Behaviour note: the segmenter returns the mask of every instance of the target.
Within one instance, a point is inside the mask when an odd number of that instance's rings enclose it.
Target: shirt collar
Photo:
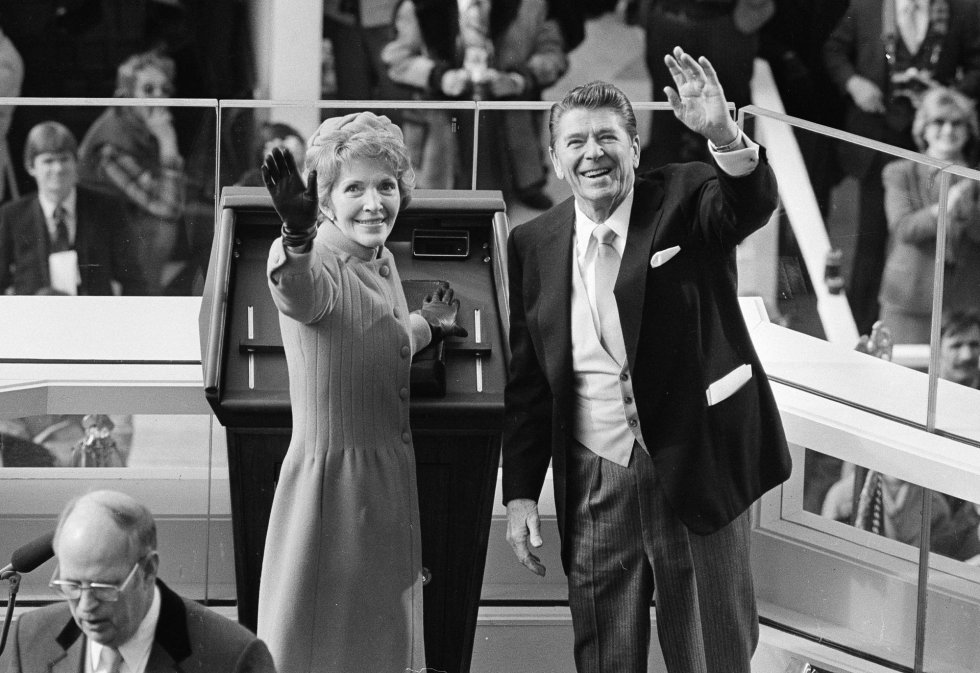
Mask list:
[[[133,636],[118,648],[129,673],[142,673],[146,668],[158,624],[161,607],[161,599],[159,587],[155,585],[152,602],[150,607]],[[92,670],[96,670],[100,660],[103,645],[93,641],[89,641]]]
[[[629,226],[629,221],[635,192],[632,188],[623,201],[610,215],[604,223],[617,234],[614,244],[622,258]],[[575,228],[576,248],[579,256],[583,257],[588,249],[594,230],[598,225],[583,212],[576,199],[575,204]]]
[[[72,189],[69,194],[60,204],[65,210],[68,219],[72,220],[76,211],[77,193],[77,189]],[[54,210],[59,204],[49,199],[44,195],[39,192],[38,197],[41,207],[47,221],[52,222],[54,215]]]

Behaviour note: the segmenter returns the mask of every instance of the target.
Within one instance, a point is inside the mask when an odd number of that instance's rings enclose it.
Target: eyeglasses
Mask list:
[[[936,118],[929,121],[928,124],[933,126],[940,127],[948,124],[955,128],[964,128],[967,124],[964,119],[940,118]]]
[[[128,586],[140,566],[146,558],[146,555],[137,560],[130,572],[121,584],[117,585],[105,583],[93,582],[84,584],[76,581],[55,579],[60,569],[56,567],[54,575],[49,583],[50,587],[58,591],[70,600],[77,600],[81,598],[83,591],[89,590],[93,598],[101,602],[117,602],[121,594]]]

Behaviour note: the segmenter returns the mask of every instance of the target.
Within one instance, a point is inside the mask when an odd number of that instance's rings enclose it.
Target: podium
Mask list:
[[[448,280],[461,304],[459,320],[470,336],[447,343],[440,359],[418,359],[413,363],[410,411],[417,470],[423,563],[427,577],[423,593],[427,667],[451,673],[469,671],[499,460],[507,357],[505,267],[507,221],[500,191],[417,190],[410,205],[400,213],[386,245],[394,256],[411,310],[419,306],[426,287]],[[254,630],[265,536],[279,471],[292,433],[288,378],[277,313],[267,284],[266,265],[270,246],[280,233],[281,223],[264,188],[228,187],[222,190],[220,220],[213,244],[200,315],[201,346],[205,395],[227,433],[239,622]]]

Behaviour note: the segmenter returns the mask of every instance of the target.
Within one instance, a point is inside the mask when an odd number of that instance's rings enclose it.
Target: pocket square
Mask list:
[[[707,403],[710,406],[717,404],[734,394],[752,378],[752,371],[751,366],[747,364],[743,364],[733,370],[718,380],[711,384],[706,391]]]
[[[673,247],[666,248],[657,252],[651,257],[650,264],[651,268],[656,268],[664,264],[680,252],[680,246],[671,246]]]

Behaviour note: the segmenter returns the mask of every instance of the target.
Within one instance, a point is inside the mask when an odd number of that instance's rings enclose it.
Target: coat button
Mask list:
[[[380,275],[383,277],[388,277],[390,272],[390,268],[386,265],[382,265],[379,270]]]
[[[396,319],[400,318],[400,312],[398,308],[397,307],[393,309],[393,315]]]
[[[401,400],[407,400],[409,396],[409,391],[407,387],[402,387],[399,391],[399,396]]]
[[[410,432],[406,431],[405,430],[402,434],[402,438],[403,442],[407,444],[411,441],[411,436]]]
[[[630,396],[626,396],[624,399],[624,404],[629,405],[633,404],[633,400]]]
[[[629,380],[629,375],[625,372],[620,374],[620,380],[625,382]]]
[[[406,345],[407,346],[402,346],[400,353],[402,358],[407,358],[410,354],[410,348]]]
[[[636,419],[629,419],[628,423],[629,427],[634,428],[635,428],[638,424]]]

